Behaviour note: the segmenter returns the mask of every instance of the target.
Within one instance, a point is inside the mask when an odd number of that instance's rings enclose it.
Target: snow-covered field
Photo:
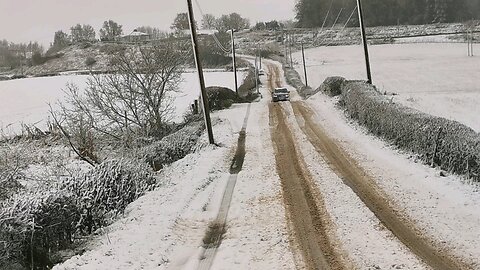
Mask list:
[[[7,81],[0,81],[0,130],[5,134],[20,132],[22,123],[29,125],[35,125],[41,129],[45,128],[46,120],[49,114],[49,108],[48,103],[53,104],[58,100],[62,100],[66,97],[63,91],[67,83],[73,83],[78,85],[82,89],[86,84],[88,76],[84,75],[70,75],[65,76],[30,78]],[[181,121],[183,115],[193,101],[198,98],[200,92],[199,90],[197,74],[191,72],[183,73],[183,82],[179,85],[180,92],[176,93],[176,110],[175,121]],[[224,86],[234,90],[233,74],[230,72],[205,72],[206,86]],[[240,72],[237,76],[241,83],[246,73]]]
[[[45,121],[49,114],[49,103],[53,105],[57,100],[61,100],[65,97],[62,89],[69,83],[73,83],[81,87],[85,85],[88,77],[84,75],[79,76],[69,75],[68,76],[46,77],[20,79],[0,82],[0,127],[3,132],[8,134],[21,131],[21,124],[35,125],[41,128],[45,128]]]
[[[373,83],[383,91],[399,94],[391,97],[394,102],[398,102],[425,112],[461,122],[480,132],[480,123],[479,119],[480,111],[480,68],[480,56],[467,57],[467,44],[454,43],[444,44],[439,43],[431,44],[418,43],[414,44],[377,45],[369,47],[370,52]],[[366,79],[366,75],[363,51],[363,46],[339,46],[337,47],[324,47],[309,49],[305,51],[309,85],[315,88],[319,86],[327,76],[342,76],[348,79]],[[294,54],[295,67],[303,77],[303,70],[301,56],[301,51]],[[476,45],[474,50],[480,52],[480,46]]]

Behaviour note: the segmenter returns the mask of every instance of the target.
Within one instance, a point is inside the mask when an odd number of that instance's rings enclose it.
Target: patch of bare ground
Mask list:
[[[208,229],[204,236],[203,241],[203,247],[206,248],[214,248],[218,247],[219,244],[223,238],[223,237],[226,232],[226,227],[225,223],[220,222],[216,221],[214,221],[209,224]]]

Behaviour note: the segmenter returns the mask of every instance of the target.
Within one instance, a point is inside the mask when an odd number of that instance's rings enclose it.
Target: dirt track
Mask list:
[[[306,135],[313,146],[324,158],[332,169],[355,193],[363,202],[392,233],[419,258],[434,269],[451,270],[472,268],[456,259],[446,250],[442,250],[431,242],[427,237],[423,236],[412,221],[408,220],[378,187],[366,172],[332,139],[327,135],[323,129],[314,119],[314,113],[304,101],[295,101],[290,103],[292,107],[299,126]],[[328,215],[322,206],[318,207],[318,203],[320,194],[315,194],[315,189],[300,153],[296,150],[292,134],[286,123],[280,104],[270,104],[270,111],[272,139],[276,148],[277,170],[282,180],[282,184],[286,206],[300,249],[309,268],[316,269],[328,269],[327,264],[333,269],[342,269],[340,257],[335,253],[329,240],[328,229]],[[278,67],[270,65],[269,70],[273,77],[268,79],[270,88],[281,86],[280,81]],[[315,238],[311,237],[312,230],[316,231]],[[311,242],[317,240],[318,246]]]
[[[277,103],[270,103],[269,108],[271,133],[274,146],[277,170],[281,179],[284,201],[286,206],[289,223],[295,239],[293,242],[297,245],[306,265],[307,269],[347,269],[344,265],[340,254],[335,250],[333,241],[329,235],[331,224],[320,194],[312,185],[312,178],[301,155],[296,149],[292,133],[288,127],[281,104]],[[269,77],[270,88],[280,84],[280,80],[278,76],[278,70],[276,73],[269,65],[270,73],[276,75]],[[273,79],[277,80],[275,83]]]
[[[340,257],[335,251],[328,234],[330,224],[329,219],[319,196],[311,185],[311,177],[301,156],[296,149],[292,135],[286,123],[284,114],[280,104],[275,104],[271,103],[269,107],[270,113],[270,123],[276,158],[277,170],[281,179],[284,201],[287,209],[289,221],[293,228],[295,238],[308,269],[346,269],[343,265]]]

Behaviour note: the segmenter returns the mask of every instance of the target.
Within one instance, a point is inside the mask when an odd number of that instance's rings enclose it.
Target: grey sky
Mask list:
[[[45,45],[52,41],[54,32],[61,29],[68,32],[70,27],[78,23],[85,24],[91,24],[97,31],[105,20],[112,19],[123,25],[125,32],[130,32],[136,27],[144,25],[156,26],[164,30],[168,29],[177,13],[186,12],[186,0],[59,0],[0,0],[0,39],[6,39],[13,42],[27,42],[34,39]],[[217,16],[236,12],[250,19],[252,23],[274,19],[281,20],[294,19],[294,6],[295,0],[239,0],[235,1],[227,0],[198,0],[204,13],[210,13]],[[197,22],[201,20],[200,12],[195,8]]]

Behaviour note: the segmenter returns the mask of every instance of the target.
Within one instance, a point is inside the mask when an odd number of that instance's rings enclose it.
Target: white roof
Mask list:
[[[122,37],[135,36],[149,36],[149,34],[138,31],[133,31],[133,32],[127,35],[123,35]]]

